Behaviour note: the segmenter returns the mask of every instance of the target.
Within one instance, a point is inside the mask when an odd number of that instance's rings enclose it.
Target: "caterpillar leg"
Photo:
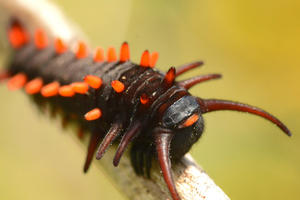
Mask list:
[[[144,176],[148,178],[150,178],[150,172],[152,164],[152,159],[153,147],[151,146],[143,145],[134,143],[132,147],[130,153],[131,154],[130,156],[132,165],[137,175]]]
[[[10,76],[11,76],[9,72],[5,70],[1,70],[0,73],[0,82],[7,80]]]

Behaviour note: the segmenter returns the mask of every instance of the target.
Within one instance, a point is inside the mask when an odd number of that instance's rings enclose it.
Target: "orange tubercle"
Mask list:
[[[94,56],[94,62],[103,62],[105,58],[104,57],[104,50],[100,47],[96,48],[96,50]]]
[[[66,44],[63,42],[61,38],[56,38],[54,44],[55,42],[54,47],[55,45],[55,50],[57,54],[61,54],[65,52],[66,52],[67,48]]]
[[[150,55],[148,50],[145,50],[142,55],[140,63],[140,66],[144,67],[148,67],[149,65],[150,59]]]
[[[74,82],[76,83],[72,83],[71,85],[74,92],[81,94],[86,94],[89,88],[88,84],[84,82]]]
[[[146,94],[142,94],[140,98],[140,100],[141,104],[145,105],[146,104],[149,102],[149,98]]]
[[[8,31],[8,38],[10,42],[14,49],[15,48],[19,48],[23,46],[27,41],[27,34],[19,24],[14,24]]]
[[[102,116],[102,113],[100,109],[98,108],[96,108],[88,112],[84,115],[84,118],[88,121],[92,121],[98,119]]]
[[[67,97],[71,97],[75,95],[75,91],[74,93],[73,89],[71,85],[65,85],[60,87],[58,92],[60,96]]]
[[[25,91],[29,94],[34,94],[39,93],[41,89],[43,86],[43,82],[42,78],[36,78],[28,82],[25,86]]]
[[[96,76],[92,75],[88,75],[84,77],[84,81],[91,87],[95,89],[97,89],[101,87],[102,83],[102,79]]]
[[[81,41],[79,42],[78,43],[76,54],[76,57],[79,59],[87,57],[87,47],[85,43]]]
[[[48,43],[48,39],[45,33],[42,29],[38,29],[35,31],[34,40],[35,45],[38,49],[42,49],[46,47],[47,47]]]
[[[117,61],[116,51],[115,48],[111,47],[109,47],[107,53],[107,61],[109,62],[113,62]]]
[[[157,61],[159,56],[158,52],[153,52],[150,57],[150,62],[149,66],[153,68],[154,67],[155,67]]]
[[[25,85],[27,80],[27,76],[23,73],[19,73],[15,75],[8,81],[7,86],[9,90],[16,90],[20,89]]]
[[[125,62],[129,60],[130,59],[130,55],[129,46],[127,42],[124,42],[121,47],[120,54],[120,60],[121,62]]]
[[[112,88],[116,91],[114,92],[120,93],[124,91],[125,87],[125,85],[121,82],[117,80],[115,80],[111,82],[111,84]]]
[[[184,123],[183,125],[184,127],[188,127],[192,125],[199,119],[199,115],[198,114],[194,114],[188,118]]]
[[[57,95],[58,93],[58,92],[60,85],[57,81],[50,83],[46,85],[43,87],[42,87],[41,91],[41,95],[45,97],[52,97]]]

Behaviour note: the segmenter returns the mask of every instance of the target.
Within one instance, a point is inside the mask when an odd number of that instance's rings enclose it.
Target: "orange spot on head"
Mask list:
[[[148,103],[149,102],[149,98],[146,94],[142,94],[140,98],[140,102],[144,105]]]
[[[41,92],[42,96],[47,97],[52,97],[57,95],[58,93],[59,88],[60,84],[56,81],[51,83],[50,83],[46,85],[43,88],[42,86]]]
[[[121,47],[120,54],[120,60],[121,62],[125,62],[129,60],[130,59],[130,55],[129,46],[127,42],[124,42]]]
[[[124,91],[125,87],[125,85],[121,82],[117,80],[115,80],[111,82],[111,84],[112,88],[116,91],[114,92],[120,93]]]
[[[113,62],[117,61],[116,51],[115,48],[111,47],[109,47],[107,53],[107,61],[109,62]]]
[[[65,52],[67,50],[67,46],[66,45],[62,40],[63,39],[57,38],[55,40],[55,45],[54,43],[55,49],[57,54],[61,54]]]
[[[96,76],[92,75],[88,75],[84,77],[84,81],[91,87],[95,89],[97,89],[101,87],[102,83],[102,79]]]
[[[74,92],[81,94],[86,94],[89,88],[88,84],[84,82],[74,82],[76,83],[72,83],[71,85]]]
[[[14,48],[19,48],[21,47],[27,42],[28,38],[27,34],[23,28],[22,28],[20,24],[16,23],[12,25],[12,26],[8,31],[8,38],[11,44]]]
[[[7,85],[9,90],[16,90],[20,89],[26,84],[27,78],[25,74],[23,73],[19,73],[15,75],[8,81]]]
[[[104,50],[102,48],[98,47],[98,49],[97,47],[94,55],[94,62],[103,62],[104,60]]]
[[[158,52],[153,52],[150,57],[150,62],[149,66],[152,67],[154,67],[155,66],[159,56]]]
[[[183,125],[184,127],[188,127],[192,125],[199,119],[199,115],[198,114],[194,114],[187,119],[186,120]]]
[[[89,121],[95,120],[100,118],[102,114],[101,110],[98,108],[96,108],[88,112],[84,115],[85,119]]]
[[[76,57],[79,59],[87,57],[87,48],[86,44],[80,41],[81,42],[78,42],[77,50],[76,53]]]
[[[45,33],[42,29],[38,29],[35,31],[34,40],[35,45],[38,49],[42,49],[46,47],[47,47],[48,43],[48,39]]]
[[[75,91],[74,93],[73,89],[71,85],[67,85],[60,87],[58,92],[59,94],[60,95],[64,97],[71,97],[75,95]]]
[[[25,86],[25,91],[29,94],[34,94],[39,93],[41,89],[43,86],[43,82],[42,78],[36,78],[28,82]]]
[[[165,82],[168,84],[172,84],[175,79],[175,77],[176,71],[174,67],[171,67],[168,71],[165,76]]]
[[[150,55],[148,50],[145,50],[142,55],[140,63],[140,66],[144,67],[148,67],[149,65],[150,59]]]

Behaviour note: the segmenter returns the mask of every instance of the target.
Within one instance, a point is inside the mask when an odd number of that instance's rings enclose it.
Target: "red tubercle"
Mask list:
[[[60,96],[67,97],[73,97],[75,95],[75,91],[74,91],[72,86],[70,85],[65,85],[60,87],[58,92]]]
[[[60,85],[59,82],[55,81],[53,82],[48,84],[43,87],[42,87],[41,91],[41,95],[44,97],[52,97],[57,95],[59,90]]]
[[[79,41],[77,45],[77,49],[75,55],[76,53],[76,58],[79,59],[81,59],[87,57],[88,53],[87,51],[87,47],[85,43],[81,41]]]
[[[125,62],[129,60],[130,59],[130,55],[129,46],[127,42],[124,42],[121,47],[120,52],[120,60],[121,62]]]
[[[27,76],[23,73],[19,73],[15,75],[11,78],[9,80],[7,84],[8,89],[11,90],[16,90],[20,89],[26,84],[27,80]]]
[[[25,89],[26,93],[31,94],[36,94],[40,92],[43,86],[43,82],[42,78],[36,78],[30,81],[25,85]]]
[[[103,62],[105,59],[104,55],[104,51],[101,47],[97,47],[94,55],[94,62]]]
[[[95,89],[97,89],[101,87],[103,81],[102,80],[102,79],[96,76],[92,75],[88,75],[84,77],[84,81],[91,87]]]
[[[175,79],[176,75],[175,76],[176,72],[176,71],[174,67],[171,67],[166,74],[164,80],[166,84],[167,82],[167,85],[169,85],[173,83]]]
[[[159,56],[158,52],[153,52],[150,56],[150,61],[149,66],[153,68],[154,67],[155,67],[157,61],[159,57]]]
[[[76,82],[71,84],[72,88],[75,93],[84,94],[86,94],[88,92],[89,86],[86,82]]]
[[[145,105],[149,102],[149,98],[146,94],[142,94],[140,97],[140,100],[141,104]]]
[[[57,54],[62,54],[67,51],[67,47],[66,45],[61,38],[56,38],[54,42],[55,50]]]
[[[145,67],[149,67],[150,59],[150,55],[148,50],[145,50],[142,55],[140,63],[140,66]]]
[[[23,47],[23,45],[27,43],[28,39],[28,35],[27,33],[19,23],[14,23],[10,28],[8,31],[8,37],[9,41],[12,46],[12,47],[17,49]]]
[[[34,42],[37,49],[43,49],[47,47],[48,45],[48,38],[45,32],[41,29],[36,29],[34,36]]]
[[[107,51],[107,61],[109,62],[113,62],[117,61],[117,57],[115,48],[113,47],[109,47]]]
[[[88,121],[92,121],[98,119],[102,116],[102,113],[100,109],[98,108],[96,108],[88,112],[84,115],[84,118]]]
[[[125,85],[121,82],[117,80],[115,80],[111,82],[111,85],[115,92],[120,93],[124,91],[125,89]]]

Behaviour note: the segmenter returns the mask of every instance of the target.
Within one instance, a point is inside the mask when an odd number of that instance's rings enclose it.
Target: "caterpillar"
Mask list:
[[[192,146],[201,137],[204,127],[203,114],[220,110],[233,110],[251,113],[262,117],[276,124],[282,131],[291,136],[290,132],[286,126],[272,115],[259,108],[236,102],[213,99],[204,99],[192,96],[187,90],[195,85],[213,79],[221,78],[220,74],[201,75],[182,81],[176,82],[175,78],[204,64],[200,61],[190,63],[176,68],[171,67],[166,74],[154,68],[158,57],[158,53],[143,52],[139,65],[130,61],[129,45],[125,42],[121,45],[119,59],[114,48],[108,48],[106,59],[102,48],[97,48],[93,56],[88,51],[85,43],[79,42],[75,53],[59,38],[49,38],[43,30],[37,29],[34,35],[30,35],[19,21],[13,19],[8,28],[8,39],[14,50],[12,61],[5,72],[0,75],[1,80],[8,79],[7,85],[10,90],[24,89],[41,108],[48,102],[56,110],[62,110],[66,122],[72,120],[77,122],[82,129],[91,132],[84,170],[86,173],[95,154],[97,159],[101,159],[111,144],[119,141],[119,145],[112,164],[118,166],[121,158],[128,145],[131,144],[130,152],[132,165],[136,173],[150,178],[152,158],[157,158],[166,183],[171,195],[174,200],[180,200],[170,171],[172,162],[177,162]]]

